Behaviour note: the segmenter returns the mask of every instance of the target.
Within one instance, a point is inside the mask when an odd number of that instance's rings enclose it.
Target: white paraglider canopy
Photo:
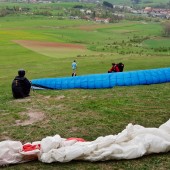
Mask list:
[[[9,140],[0,142],[0,165],[12,164],[25,162],[37,159],[42,162],[46,163],[59,162],[68,162],[74,160],[97,161],[113,160],[128,159],[133,159],[141,157],[148,154],[157,153],[170,152],[170,118],[166,123],[162,124],[159,128],[146,128],[142,126],[129,124],[127,126],[122,132],[115,135],[102,136],[93,141],[86,141],[81,138],[72,138],[66,139],[59,136],[61,135],[49,136],[44,138],[40,141],[38,141],[31,143],[27,143],[23,145],[18,141],[11,141]]]

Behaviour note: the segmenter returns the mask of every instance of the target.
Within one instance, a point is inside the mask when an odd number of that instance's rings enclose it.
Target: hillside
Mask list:
[[[88,12],[88,20],[82,17],[87,14],[74,7],[76,3],[52,3],[48,4],[42,3],[4,3],[0,2],[0,9],[2,17],[0,17],[0,53],[0,117],[0,141],[9,140],[20,141],[24,144],[30,142],[39,141],[48,136],[53,136],[58,134],[63,138],[71,138],[73,137],[82,138],[87,141],[93,141],[99,137],[118,134],[130,123],[147,127],[153,127],[157,128],[164,123],[170,118],[170,83],[155,84],[149,85],[123,86],[117,86],[112,88],[94,89],[47,90],[32,90],[29,97],[22,99],[14,99],[12,95],[11,84],[19,69],[22,68],[26,71],[26,77],[30,80],[42,78],[67,77],[71,78],[72,72],[71,64],[75,59],[78,65],[77,77],[89,74],[107,73],[113,62],[117,63],[121,62],[125,65],[124,72],[136,70],[146,70],[150,69],[170,67],[170,37],[163,35],[163,22],[168,22],[165,19],[138,15],[139,14],[126,13],[128,18],[116,20],[116,19],[109,23],[100,22],[94,19],[94,14],[100,17],[105,17],[110,15],[107,8],[96,6],[97,4],[89,3],[83,4],[84,11],[92,11],[91,16]],[[17,169],[22,170],[30,169],[33,170],[102,170],[156,170],[166,170],[170,169],[170,152],[165,153],[155,154],[144,156],[140,159],[124,160],[116,160],[92,163],[85,161],[75,161],[64,163],[59,162],[48,164],[36,161],[4,167],[4,169],[13,170]],[[0,146],[0,155],[2,155],[2,151]]]
[[[107,3],[108,2],[114,5],[119,5],[132,6],[137,8],[142,7],[150,6],[152,7],[169,8],[170,5],[170,1],[168,0],[106,0]],[[41,3],[46,3],[44,4],[51,3],[57,3],[70,2],[68,3],[73,2],[79,3],[78,2],[77,0],[64,0],[60,1],[56,0],[0,0],[0,2],[18,3],[26,3],[24,4],[36,3],[36,2],[40,4]],[[103,3],[105,0],[81,0],[80,3],[90,3],[94,4]]]

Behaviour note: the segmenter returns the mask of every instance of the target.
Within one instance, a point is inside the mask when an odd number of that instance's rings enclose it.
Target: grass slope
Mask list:
[[[153,6],[163,4],[165,4],[169,2],[169,0],[140,0],[138,4],[136,5],[149,6]],[[132,0],[107,0],[107,2],[109,2],[113,4],[120,5],[120,4],[123,5],[127,5],[132,6],[134,4]]]
[[[157,127],[169,119],[170,85],[169,83],[144,86],[116,87],[112,89],[103,89],[85,90],[81,89],[67,90],[59,90],[31,91],[31,97],[21,100],[13,100],[11,92],[11,82],[19,68],[24,68],[27,72],[27,77],[31,79],[43,77],[58,77],[71,75],[71,63],[75,58],[78,63],[78,75],[92,73],[101,73],[106,72],[110,67],[112,62],[118,62],[122,61],[125,65],[125,71],[131,70],[169,67],[170,63],[169,51],[154,52],[152,48],[156,48],[165,44],[165,48],[169,48],[167,40],[161,37],[161,26],[157,23],[128,22],[124,21],[122,23],[105,25],[101,24],[97,25],[91,22],[62,20],[61,21],[44,17],[6,17],[0,19],[1,26],[0,29],[0,50],[1,54],[0,59],[0,117],[0,140],[9,139],[18,140],[24,143],[39,140],[47,136],[58,134],[65,138],[70,137],[81,137],[87,140],[93,140],[100,136],[118,133],[124,129],[128,123],[139,124],[148,127]],[[57,163],[49,164],[44,164],[40,162],[32,162],[6,167],[4,169],[77,169],[101,169],[118,169],[141,170],[146,169],[155,170],[155,166],[157,170],[170,169],[170,160],[169,153],[164,154],[151,155],[135,160],[129,160],[111,161],[94,163],[74,161],[66,164]],[[17,44],[12,40],[33,40],[47,42],[60,42],[86,45],[86,49],[83,54],[65,50],[57,49],[53,49],[53,52],[47,53],[48,49],[44,47],[42,50],[47,50],[43,55],[40,48],[38,52],[30,48],[25,48],[21,45]],[[45,120],[28,125],[22,126],[17,126],[16,122],[21,121],[28,120],[27,112],[42,112],[45,116]],[[142,40],[136,42],[135,39]],[[143,37],[149,37],[144,40]],[[134,53],[126,53],[132,51]],[[143,51],[140,55],[139,51]],[[118,51],[115,46],[118,46]]]

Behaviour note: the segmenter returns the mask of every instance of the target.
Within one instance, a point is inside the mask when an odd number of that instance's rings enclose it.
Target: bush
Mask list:
[[[163,36],[168,37],[170,37],[170,22],[167,22],[163,24]]]

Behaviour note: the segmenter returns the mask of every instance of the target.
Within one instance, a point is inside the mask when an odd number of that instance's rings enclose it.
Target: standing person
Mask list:
[[[75,60],[72,62],[72,69],[73,73],[72,71],[72,77],[78,75],[76,74],[77,64]]]
[[[30,92],[31,84],[29,80],[25,77],[24,78],[25,74],[25,70],[21,69],[19,70],[18,71],[18,76],[16,76],[12,82],[12,89],[13,97],[17,99],[17,98],[21,98],[28,97]]]

